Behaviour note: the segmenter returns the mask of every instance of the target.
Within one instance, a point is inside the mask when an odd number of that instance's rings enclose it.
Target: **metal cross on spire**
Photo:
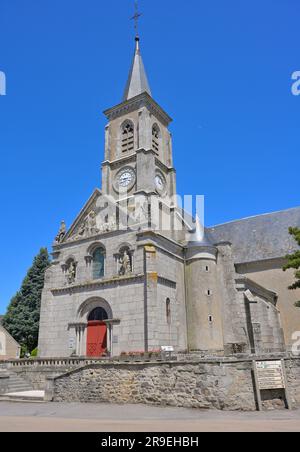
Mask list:
[[[138,1],[139,0],[135,0],[135,15],[131,19],[135,21],[135,25],[136,37],[139,37],[138,28],[138,24],[139,18],[143,15],[139,12]]]

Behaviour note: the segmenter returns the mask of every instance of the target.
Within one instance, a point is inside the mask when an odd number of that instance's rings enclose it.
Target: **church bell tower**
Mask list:
[[[176,194],[176,174],[173,166],[172,145],[172,137],[168,127],[172,120],[169,116],[153,99],[141,54],[139,35],[135,39],[135,48],[133,60],[123,98],[121,103],[105,111],[108,122],[105,131],[105,160],[102,165],[102,193],[119,199],[125,195],[129,198],[138,195],[148,197],[153,195],[166,200]]]

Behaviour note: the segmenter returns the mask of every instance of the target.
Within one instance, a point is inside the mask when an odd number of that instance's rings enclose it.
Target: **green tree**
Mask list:
[[[3,325],[14,338],[17,341],[29,352],[37,347],[39,326],[41,298],[44,282],[45,271],[50,264],[49,254],[46,248],[42,248],[39,253],[34,259],[32,266],[28,271],[20,289],[12,299],[8,307],[7,312],[3,319]]]
[[[295,290],[299,288],[300,288],[300,251],[297,251],[293,254],[286,256],[288,263],[284,266],[283,270],[285,271],[289,269],[294,269],[296,270],[295,275],[296,280],[294,284],[293,284],[288,288],[291,290]],[[289,231],[290,235],[294,237],[300,247],[300,229],[298,228],[290,228]],[[300,301],[298,301],[295,305],[300,308]]]

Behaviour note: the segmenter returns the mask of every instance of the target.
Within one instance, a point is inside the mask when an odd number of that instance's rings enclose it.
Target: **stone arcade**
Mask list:
[[[283,257],[295,247],[288,235],[288,226],[300,226],[300,208],[225,224],[203,231],[199,220],[194,221],[174,203],[176,192],[176,172],[173,165],[172,138],[168,128],[171,118],[153,99],[142,60],[140,49],[140,41],[137,36],[133,62],[122,103],[105,111],[108,122],[105,132],[105,159],[102,166],[102,190],[96,189],[70,228],[63,221],[53,247],[53,262],[46,275],[41,308],[39,356],[43,358],[119,356],[122,352],[152,351],[164,346],[172,346],[176,352],[198,352],[221,356],[239,353],[271,353],[284,351],[292,347],[292,333],[300,327],[300,312],[293,306],[298,296],[287,289],[293,278],[292,272],[282,273]],[[164,215],[169,221],[169,227],[164,228],[161,219]],[[130,226],[122,217],[135,218]]]

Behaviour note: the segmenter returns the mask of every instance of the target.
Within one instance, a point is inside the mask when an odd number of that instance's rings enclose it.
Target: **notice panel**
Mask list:
[[[256,367],[258,380],[259,390],[283,389],[287,388],[286,387],[283,366],[281,361],[256,361]]]

